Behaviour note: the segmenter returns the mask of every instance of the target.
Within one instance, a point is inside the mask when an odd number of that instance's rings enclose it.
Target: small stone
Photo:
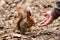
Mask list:
[[[54,38],[50,38],[49,40],[56,40]]]
[[[10,7],[15,7],[17,5],[14,3],[10,5],[12,6]]]
[[[0,35],[5,33],[5,31],[1,30],[0,31]]]
[[[14,0],[15,4],[16,3],[20,2],[20,0]]]
[[[8,34],[5,34],[1,36],[3,38],[8,37]]]
[[[12,36],[17,38],[23,36],[21,34],[11,33],[11,37]]]

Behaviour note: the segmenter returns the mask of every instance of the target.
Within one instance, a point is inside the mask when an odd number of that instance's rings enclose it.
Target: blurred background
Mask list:
[[[52,22],[52,23],[46,26],[42,27],[33,26],[29,29],[32,30],[30,32],[26,32],[26,35],[24,35],[20,34],[19,30],[17,30],[17,29],[13,23],[13,21],[17,18],[18,14],[16,10],[18,7],[21,7],[26,10],[30,10],[31,13],[34,19],[35,23],[40,22],[44,19],[44,16],[42,14],[49,10],[52,10],[54,6],[54,5],[56,2],[56,0],[0,0],[0,40],[60,40],[60,17]]]

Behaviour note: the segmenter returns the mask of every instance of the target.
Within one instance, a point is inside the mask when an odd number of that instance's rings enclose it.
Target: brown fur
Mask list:
[[[21,32],[22,33],[24,34],[26,32],[27,28],[30,28],[33,24],[34,26],[34,20],[31,15],[30,11],[26,11],[22,8],[18,8],[17,13],[18,11],[18,17],[17,26]]]

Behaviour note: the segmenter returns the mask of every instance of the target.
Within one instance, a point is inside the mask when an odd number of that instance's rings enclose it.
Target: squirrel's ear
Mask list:
[[[31,12],[29,11],[27,11],[27,16],[31,16]]]

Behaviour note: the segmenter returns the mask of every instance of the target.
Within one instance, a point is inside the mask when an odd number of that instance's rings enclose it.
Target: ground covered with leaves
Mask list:
[[[60,17],[52,22],[52,23],[46,26],[42,27],[33,26],[29,29],[32,30],[30,32],[26,32],[26,34],[24,35],[20,34],[20,33],[19,29],[18,31],[15,25],[14,26],[13,22],[15,19],[16,17],[17,19],[18,14],[16,10],[18,8],[16,7],[21,7],[26,10],[30,10],[31,13],[34,19],[35,23],[40,22],[44,19],[44,16],[42,14],[49,10],[53,10],[52,9],[54,6],[54,2],[55,4],[56,0],[0,0],[0,40],[60,40]]]

